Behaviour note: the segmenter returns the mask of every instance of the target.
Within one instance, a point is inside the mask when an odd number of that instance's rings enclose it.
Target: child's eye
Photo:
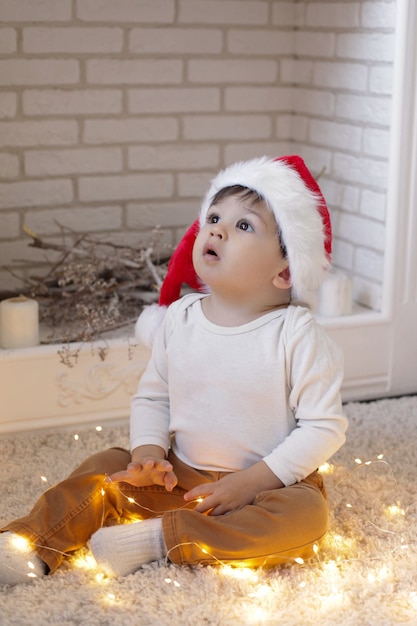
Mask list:
[[[237,227],[242,230],[245,231],[249,232],[253,232],[254,229],[250,223],[244,220],[242,220],[238,222]]]
[[[213,214],[208,214],[206,220],[208,224],[217,224],[220,220],[219,215],[212,213]]]

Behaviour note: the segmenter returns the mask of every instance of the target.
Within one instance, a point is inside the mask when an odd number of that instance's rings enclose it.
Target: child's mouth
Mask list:
[[[218,257],[218,255],[215,249],[211,246],[207,245],[204,250],[204,256]]]

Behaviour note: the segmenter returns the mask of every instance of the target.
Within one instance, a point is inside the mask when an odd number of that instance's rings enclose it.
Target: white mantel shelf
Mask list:
[[[59,352],[64,344],[42,345],[36,347],[11,350],[0,349],[0,435],[22,431],[78,425],[99,425],[107,421],[128,420],[131,398],[149,359],[149,350],[139,346],[126,330],[124,335],[103,341],[81,344],[66,344],[72,351],[80,347],[77,363],[72,367],[62,364]],[[352,316],[319,319],[329,334],[343,349],[345,356],[345,378],[342,391],[344,401],[386,396],[388,388],[388,364],[382,348],[385,344],[384,339],[387,335],[387,322],[382,315],[358,309]],[[108,346],[108,352],[103,362],[99,357],[99,347]]]
[[[0,348],[0,434],[43,428],[95,423],[100,424],[107,420],[117,420],[129,417],[130,401],[149,357],[149,351],[135,344],[133,339],[127,337],[111,339],[95,343],[69,344],[71,350],[80,348],[78,359],[74,366],[70,367],[62,363],[59,354],[62,344],[46,345],[10,350]],[[105,359],[101,361],[98,348],[105,345],[109,350]]]

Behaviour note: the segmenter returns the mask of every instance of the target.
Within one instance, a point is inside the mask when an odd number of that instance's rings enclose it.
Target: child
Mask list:
[[[344,443],[347,424],[341,408],[342,355],[305,307],[295,302],[309,297],[319,286],[331,253],[331,226],[326,204],[317,184],[300,157],[283,157],[273,160],[265,157],[232,165],[217,175],[202,203],[200,215],[173,254],[160,296],[160,304],[146,310],[138,320],[139,332],[154,335],[152,356],[131,404],[131,455],[118,447],[90,457],[65,480],[43,494],[27,517],[10,522],[0,536],[0,582],[14,584],[55,571],[64,556],[88,543],[99,566],[110,575],[127,575],[144,564],[165,558],[176,564],[239,564],[249,566],[272,566],[311,556],[328,528],[328,510],[323,483],[317,469]],[[179,298],[182,282],[190,284],[197,292]],[[22,549],[15,546],[23,537],[27,540]],[[143,518],[142,523],[119,523]]]

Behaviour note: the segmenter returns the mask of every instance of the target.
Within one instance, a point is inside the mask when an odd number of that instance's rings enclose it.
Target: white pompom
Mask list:
[[[166,306],[160,306],[157,304],[152,304],[152,305],[145,307],[135,323],[135,336],[138,342],[142,344],[148,348],[152,348],[155,336],[164,318],[167,308]]]

